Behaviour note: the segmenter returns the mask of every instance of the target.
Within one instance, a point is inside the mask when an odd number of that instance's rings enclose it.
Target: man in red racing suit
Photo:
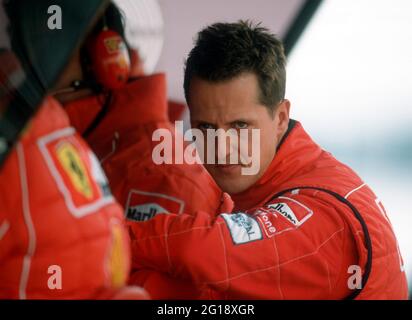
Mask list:
[[[173,140],[171,147],[176,153],[174,129],[168,119],[167,112],[166,85],[164,73],[148,76],[143,76],[132,80],[123,88],[112,91],[112,98],[106,115],[96,128],[87,136],[86,140],[98,157],[107,176],[114,196],[124,208],[132,239],[137,235],[132,227],[139,221],[147,220],[159,213],[180,213],[193,214],[200,209],[214,215],[222,210],[221,205],[225,205],[229,211],[232,203],[222,192],[202,165],[194,164],[155,164],[151,153],[158,142],[152,140],[152,134],[158,129],[170,131]],[[152,270],[135,270],[132,265],[131,283],[143,286],[153,299],[185,299],[198,297],[198,293],[192,285],[181,280],[177,280]],[[80,133],[84,133],[87,127],[101,110],[104,103],[98,94],[84,98],[75,100],[64,105],[72,123]]]
[[[238,299],[338,299],[347,298],[368,299],[407,299],[407,283],[396,239],[382,204],[369,187],[354,172],[312,141],[299,123],[290,119],[289,128],[280,145],[275,157],[263,176],[249,189],[232,197],[236,205],[234,213],[223,213],[212,219],[206,212],[199,212],[196,216],[168,214],[158,215],[152,220],[133,225],[135,237],[132,242],[133,264],[142,268],[149,268],[195,282],[203,292],[203,298]]]
[[[110,192],[107,181],[93,153],[70,125],[66,115],[54,99],[48,97],[41,108],[0,170],[0,298],[16,299],[145,299],[149,296],[139,287],[126,287],[130,266],[129,240],[124,225],[121,207],[117,204]]]

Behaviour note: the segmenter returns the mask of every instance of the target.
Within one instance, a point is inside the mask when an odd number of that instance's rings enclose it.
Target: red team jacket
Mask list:
[[[249,189],[233,197],[235,208],[234,213],[223,213],[212,219],[206,210],[193,215],[160,214],[150,220],[133,225],[135,237],[132,241],[133,263],[135,267],[152,269],[194,282],[203,293],[202,298],[245,299],[341,299],[346,298],[369,299],[407,299],[407,283],[396,239],[382,203],[372,191],[350,168],[336,160],[331,154],[322,150],[307,134],[298,122],[291,120],[289,128],[272,162],[262,178]]]
[[[200,209],[213,215],[220,211],[222,203],[230,209],[231,201],[227,200],[206,170],[200,165],[176,164],[155,164],[152,158],[152,151],[159,142],[152,140],[153,132],[157,129],[165,129],[173,133],[175,129],[168,120],[165,76],[161,74],[142,77],[134,80],[121,89],[113,92],[112,101],[105,117],[92,133],[87,137],[87,141],[100,160],[107,176],[114,196],[124,207],[132,238],[139,237],[134,228],[138,221],[148,220],[160,212],[193,214]],[[199,294],[188,281],[177,280],[164,274],[146,270],[131,273],[131,283],[142,285],[154,299],[169,298],[196,298]],[[82,133],[101,109],[103,104],[100,96],[92,96],[69,103],[64,107],[77,130]],[[173,150],[176,136],[173,134]]]
[[[69,125],[67,116],[55,100],[48,98],[0,170],[0,298],[15,299],[46,299],[147,298],[147,294],[137,287],[125,287],[130,267],[129,241],[123,223],[122,210],[111,195],[106,179],[96,158],[84,142]]]

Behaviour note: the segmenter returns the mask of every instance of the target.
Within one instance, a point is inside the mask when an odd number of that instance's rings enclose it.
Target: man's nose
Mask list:
[[[231,130],[220,130],[217,135],[215,144],[216,150],[216,155],[217,161],[226,164],[230,164],[230,158],[231,154],[237,153],[237,137],[236,133]]]

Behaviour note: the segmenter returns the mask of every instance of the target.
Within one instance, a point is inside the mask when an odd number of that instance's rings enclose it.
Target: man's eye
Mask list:
[[[241,121],[237,121],[233,123],[234,128],[239,129],[246,129],[248,126],[249,125],[245,122]]]
[[[213,129],[214,129],[213,125],[212,125],[208,123],[202,123],[198,125],[198,128],[202,130]]]

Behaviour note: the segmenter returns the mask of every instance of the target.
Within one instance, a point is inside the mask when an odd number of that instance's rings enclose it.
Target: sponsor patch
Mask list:
[[[261,229],[258,222],[252,217],[245,213],[237,213],[233,214],[223,214],[221,215],[224,219],[230,231],[232,239],[235,244],[242,244],[262,239],[263,237]]]
[[[81,158],[79,153],[72,143],[64,141],[56,146],[55,155],[57,160],[74,189],[79,193],[80,193],[89,200],[93,198],[93,190],[92,190],[90,178],[86,170],[86,166],[84,162]]]
[[[299,221],[292,210],[290,208],[286,203],[275,203],[277,204],[268,205],[269,208],[272,209],[278,213],[282,216],[289,220],[289,222],[290,222],[296,226],[299,225]]]
[[[184,202],[177,198],[168,195],[157,193],[148,192],[137,190],[130,190],[126,206],[126,215],[127,219],[137,221],[145,221],[153,218],[156,214],[161,213],[182,213],[184,208]]]
[[[278,197],[281,199],[287,200],[287,202],[281,202],[268,205],[268,208],[271,209],[285,218],[291,223],[295,226],[299,226],[307,220],[313,213],[309,208],[294,199],[285,197]]]
[[[105,38],[104,43],[105,47],[108,53],[113,53],[119,50],[121,43],[120,39],[117,37],[116,37]]]
[[[265,233],[267,237],[271,237],[275,235],[277,230],[274,224],[273,218],[274,218],[272,213],[264,211],[265,210],[260,210],[256,213],[256,217],[262,226]]]
[[[295,199],[284,197],[280,197],[276,200],[281,202],[273,203],[257,211],[254,216],[262,227],[266,236],[270,238],[285,231],[293,230],[299,227],[313,215],[313,211]]]
[[[48,168],[57,185],[58,190],[62,193],[67,207],[72,214],[77,217],[81,217],[90,213],[96,212],[103,206],[114,201],[111,194],[106,176],[104,174],[96,157],[76,135],[74,129],[70,128],[65,128],[43,137],[38,140],[38,145],[45,160]]]

